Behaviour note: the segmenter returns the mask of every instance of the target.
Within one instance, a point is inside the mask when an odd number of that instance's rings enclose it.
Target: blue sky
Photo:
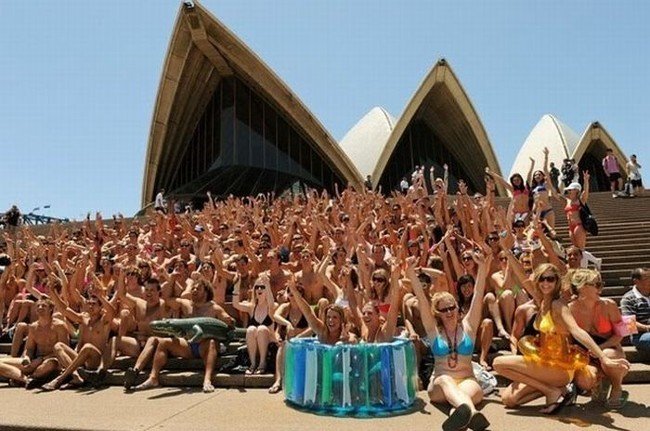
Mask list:
[[[552,113],[580,134],[590,121],[600,120],[627,154],[637,153],[648,174],[647,124],[650,113],[650,63],[648,55],[650,1],[554,1],[341,1],[230,1],[208,0],[201,2],[250,46],[295,92],[337,140],[373,106],[382,106],[397,117],[436,59],[447,58],[473,102],[490,137],[503,171],[508,172],[520,145],[543,114]],[[108,216],[119,211],[129,216],[139,209],[144,160],[152,112],[164,58],[180,0],[103,1],[66,0],[1,1],[0,6],[0,145],[0,171],[5,180],[0,195],[0,211],[16,202],[25,212],[50,203],[49,215],[81,219],[87,211],[99,210]]]

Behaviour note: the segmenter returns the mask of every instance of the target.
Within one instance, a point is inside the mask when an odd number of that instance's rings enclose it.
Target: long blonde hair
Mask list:
[[[453,295],[445,291],[440,292],[435,292],[431,299],[431,310],[436,320],[436,324],[440,326],[442,324],[440,316],[440,312],[438,310],[437,305],[440,301],[444,300],[448,300],[452,301],[454,305],[458,308],[458,303]]]
[[[533,278],[534,284],[533,288],[537,291],[540,296],[542,296],[542,293],[539,288],[539,278],[545,273],[550,271],[555,275],[556,279],[555,286],[553,292],[552,299],[554,300],[559,299],[562,295],[562,291],[564,288],[561,281],[562,277],[560,272],[558,268],[554,265],[549,263],[542,263],[535,268],[533,272]]]
[[[597,285],[602,283],[601,275],[597,270],[582,268],[577,269],[569,270],[565,278],[566,289],[567,288],[571,289],[572,293],[578,295],[583,286],[587,284],[592,284]]]

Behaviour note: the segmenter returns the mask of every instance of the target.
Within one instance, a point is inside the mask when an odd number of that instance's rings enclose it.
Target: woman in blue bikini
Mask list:
[[[430,305],[413,267],[414,263],[410,258],[407,273],[419,302],[421,316],[435,361],[434,371],[427,389],[431,401],[435,403],[450,403],[454,410],[441,426],[444,431],[463,430],[468,427],[474,431],[485,430],[490,425],[483,414],[477,411],[475,406],[483,400],[483,393],[474,376],[471,363],[475,340],[482,318],[483,301],[485,290],[485,285],[491,262],[491,253],[476,252],[472,255],[479,266],[475,290],[469,310],[461,320],[456,299],[447,292],[439,292],[433,295]]]

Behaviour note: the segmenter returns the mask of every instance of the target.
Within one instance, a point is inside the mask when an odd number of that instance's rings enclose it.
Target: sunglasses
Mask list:
[[[464,261],[471,261],[473,260],[471,256],[463,256],[462,259]]]
[[[190,244],[180,244],[180,247],[190,247]]]
[[[498,241],[498,237],[488,237],[488,241],[495,242],[493,241]]]
[[[503,262],[507,262],[508,259],[506,257],[502,257],[498,259]]]
[[[374,282],[385,282],[386,280],[385,278],[379,277],[373,277],[372,280]]]
[[[545,276],[543,275],[538,278],[539,282],[555,282],[557,281],[557,277],[555,275]]]
[[[265,290],[266,288],[266,286],[262,285],[255,285],[254,288],[254,290]]]
[[[450,312],[455,311],[457,307],[456,305],[453,305],[445,308],[439,309],[437,311],[442,314],[442,313],[446,313]]]

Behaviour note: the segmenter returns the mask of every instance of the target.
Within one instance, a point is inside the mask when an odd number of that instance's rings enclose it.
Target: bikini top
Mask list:
[[[594,325],[594,327],[598,334],[603,335],[612,333],[613,326],[609,318],[601,313],[598,313]]]
[[[571,213],[579,211],[580,207],[580,202],[576,202],[578,203],[567,203],[567,204],[564,209],[565,213],[568,215]]]
[[[441,357],[449,355],[452,352],[447,341],[440,335],[437,335],[433,341],[431,345],[431,350],[434,357]],[[465,331],[462,331],[462,337],[460,341],[456,347],[456,351],[459,355],[464,356],[472,356],[474,349],[474,344],[473,340],[469,337]]]
[[[262,325],[268,326],[272,325],[273,321],[269,314],[268,313],[262,322],[259,322],[256,317],[255,314],[257,307],[258,306],[256,306],[252,313],[251,320],[253,322],[257,324],[253,326],[257,326]]]
[[[528,190],[526,189],[521,190],[517,189],[514,189],[513,192],[513,197],[516,197],[522,195],[526,195],[528,194]]]
[[[545,185],[546,184],[540,184],[538,185],[532,189],[532,193],[535,194],[536,194],[548,191]]]

